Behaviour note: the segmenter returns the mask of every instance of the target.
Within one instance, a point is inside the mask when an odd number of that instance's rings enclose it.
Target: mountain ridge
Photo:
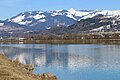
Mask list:
[[[4,21],[0,21],[0,26],[3,26],[3,27],[0,28],[4,28],[4,26],[5,26],[18,28],[22,28],[24,30],[48,30],[53,28],[56,29],[53,27],[59,27],[61,26],[68,27],[81,21],[82,20],[86,20],[90,18],[93,18],[98,15],[102,15],[108,18],[111,18],[116,16],[120,16],[120,10],[76,10],[72,8],[68,10],[63,9],[59,10],[55,10],[51,11],[52,10],[46,11],[39,10],[37,11],[28,11],[22,12],[17,15],[12,17],[13,18],[7,19]],[[75,26],[74,28],[76,28]]]
[[[109,17],[113,16],[120,15],[120,10],[76,10],[72,8],[68,10],[63,9],[61,10],[45,11],[33,11],[23,12],[11,18],[6,20],[7,21],[17,23],[21,25],[32,26],[37,27],[35,26],[39,27],[37,26],[41,27],[42,26],[47,28],[47,26],[52,26],[56,24],[61,24],[67,26],[74,24],[76,22],[81,20],[82,19],[92,18],[93,17],[99,14],[105,15]]]

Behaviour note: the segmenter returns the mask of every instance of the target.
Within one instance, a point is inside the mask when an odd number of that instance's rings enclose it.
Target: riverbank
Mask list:
[[[18,43],[31,44],[120,44],[120,39],[81,39],[77,40],[71,39],[73,40],[69,39],[71,40],[0,40],[0,43]]]
[[[1,43],[17,43],[32,44],[120,44],[120,33],[105,32],[101,33],[97,32],[99,33],[88,33],[72,34],[56,35],[51,34],[47,35],[32,35],[26,36],[28,35],[24,36],[16,36],[4,37],[1,39],[0,40]]]
[[[7,58],[2,54],[0,54],[0,80],[57,80],[56,76],[52,75],[54,74],[49,73],[39,74],[37,75],[33,74],[34,67],[35,66],[31,64],[27,64],[25,65],[20,63],[18,58],[17,60],[16,58],[16,61],[13,61]]]

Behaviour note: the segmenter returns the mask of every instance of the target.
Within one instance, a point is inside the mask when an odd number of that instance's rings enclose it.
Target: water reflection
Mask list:
[[[37,66],[42,67],[49,67],[62,68],[66,68],[72,71],[80,69],[92,68],[109,69],[120,69],[120,46],[118,45],[114,46],[116,45],[50,45],[46,44],[42,45],[36,44],[1,44],[0,49],[0,53],[5,53],[5,55],[9,57],[9,58],[14,60],[18,57],[22,63],[26,64],[33,63],[37,68]]]

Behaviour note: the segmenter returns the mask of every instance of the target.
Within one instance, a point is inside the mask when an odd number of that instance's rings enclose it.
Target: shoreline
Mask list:
[[[13,43],[13,44],[15,43],[18,44],[16,43],[20,44],[18,43],[27,44],[120,44],[120,39],[80,39],[78,40],[0,40],[0,43]]]
[[[18,58],[14,61],[11,60],[6,57],[5,55],[1,54],[0,55],[0,80],[57,80],[56,76],[52,75],[54,74],[49,73],[37,74],[33,74],[34,66],[33,64],[25,64],[27,65],[20,63]]]

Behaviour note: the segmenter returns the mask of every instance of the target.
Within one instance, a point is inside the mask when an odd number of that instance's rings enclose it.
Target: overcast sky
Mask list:
[[[45,11],[48,10],[52,10],[67,9],[73,8],[77,10],[91,10],[95,9],[102,10],[108,10],[106,9],[113,10],[120,10],[120,0],[0,0],[0,20],[3,20],[14,16],[20,13],[21,12],[30,11],[41,10]]]

